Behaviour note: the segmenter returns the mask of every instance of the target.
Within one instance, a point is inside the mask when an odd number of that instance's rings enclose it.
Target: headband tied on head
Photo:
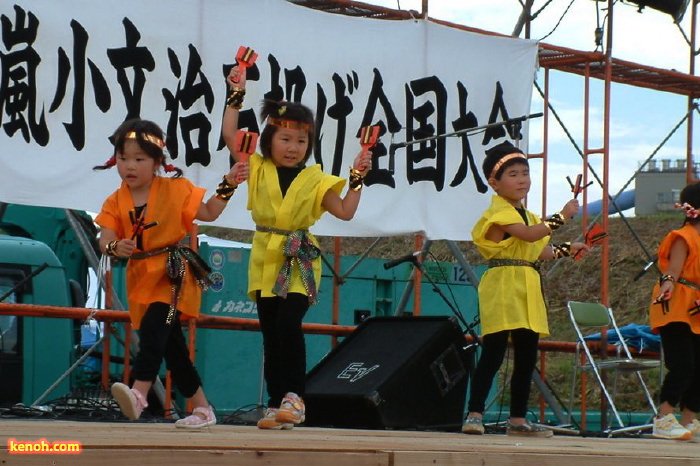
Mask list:
[[[677,203],[675,204],[675,208],[685,211],[685,213],[686,217],[696,219],[699,215],[700,217],[700,212],[695,208],[686,202],[682,204]]]
[[[504,164],[510,160],[519,158],[522,159],[527,160],[524,154],[518,152],[514,152],[503,157],[497,161],[488,178],[495,178],[495,176],[498,171]]]
[[[301,122],[292,120],[283,119],[279,118],[269,117],[268,119],[268,123],[275,126],[283,128],[290,129],[301,130],[306,132],[310,132],[310,124],[305,122]]]
[[[141,133],[141,138],[136,131],[128,131],[123,138],[128,139],[142,139],[151,143],[162,149],[165,147],[165,142],[159,137],[149,133]]]

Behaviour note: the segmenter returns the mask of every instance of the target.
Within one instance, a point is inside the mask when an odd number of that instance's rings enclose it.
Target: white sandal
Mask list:
[[[148,404],[144,396],[137,390],[129,387],[122,383],[114,383],[111,388],[111,393],[125,416],[131,420],[137,420],[140,416],[144,408],[148,406]]]
[[[216,419],[212,406],[207,407],[198,407],[193,410],[192,414],[183,419],[177,420],[174,427],[181,428],[197,429],[214,425],[216,424]]]

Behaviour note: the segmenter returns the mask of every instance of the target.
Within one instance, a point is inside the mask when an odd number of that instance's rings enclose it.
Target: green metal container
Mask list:
[[[73,320],[66,319],[2,316],[0,323],[5,325],[0,330],[3,336],[3,345],[0,354],[0,405],[12,405],[19,402],[29,405],[39,398],[70,366],[74,342]],[[0,235],[0,297],[20,281],[45,263],[47,267],[21,287],[5,301],[27,304],[61,306],[71,306],[71,298],[66,271],[52,250],[44,243],[20,237]],[[56,389],[55,394],[66,394],[70,388],[67,379]],[[15,344],[4,344],[6,340],[15,339]]]

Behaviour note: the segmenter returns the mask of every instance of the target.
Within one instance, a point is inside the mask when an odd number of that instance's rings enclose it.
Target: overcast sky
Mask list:
[[[611,118],[610,161],[611,193],[616,193],[627,182],[641,162],[651,154],[686,113],[687,99],[672,94],[613,84]],[[614,6],[613,43],[613,57],[655,67],[688,73],[690,48],[681,30],[690,37],[690,8],[678,28],[670,14],[647,8],[641,14],[635,5],[618,1]],[[592,0],[552,0],[534,0],[533,13],[547,5],[532,23],[531,38],[550,44],[586,51],[596,50],[594,32],[598,24],[605,26],[607,2],[596,2]],[[502,34],[512,34],[521,10],[519,0],[429,0],[429,16]],[[581,171],[580,158],[561,130],[550,119],[550,175],[548,185],[548,211],[558,209],[562,199],[568,196],[565,175],[574,176]],[[578,144],[582,147],[583,113],[583,78],[563,73],[553,73],[550,77],[550,98],[555,109],[562,117]],[[603,88],[601,81],[593,81],[591,89],[591,136],[602,135]],[[672,159],[685,158],[685,126],[661,149],[655,159]],[[368,3],[394,8],[421,10],[422,0],[364,0]],[[530,150],[537,153],[542,149],[540,122],[530,127]],[[533,185],[530,205],[533,211],[539,211],[538,167],[533,165]],[[533,95],[533,111],[541,111],[541,102],[536,91]],[[600,198],[600,190],[591,191],[591,200]],[[600,142],[593,139],[590,147],[600,147]],[[538,83],[543,86],[541,75]],[[633,183],[626,189],[634,189]]]

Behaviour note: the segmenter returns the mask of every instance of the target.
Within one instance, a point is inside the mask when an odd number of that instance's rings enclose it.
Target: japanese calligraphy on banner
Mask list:
[[[388,236],[422,231],[431,239],[469,240],[471,228],[492,196],[480,171],[485,149],[512,137],[502,126],[396,148],[395,144],[467,129],[529,114],[538,45],[532,41],[476,34],[423,21],[394,21],[349,17],[305,8],[282,0],[182,0],[164,3],[159,0],[96,1],[14,0],[0,4],[0,201],[4,202],[100,211],[103,200],[120,185],[117,170],[93,171],[92,167],[104,163],[113,153],[108,138],[125,118],[139,117],[157,122],[166,132],[168,154],[191,181],[212,191],[231,165],[220,135],[226,92],[225,77],[241,44],[253,48],[260,56],[248,72],[249,86],[239,124],[248,131],[260,131],[259,102],[266,98],[303,102],[315,112],[318,129],[312,159],[327,172],[344,177],[360,148],[358,140],[361,126],[380,125],[380,138],[355,219],[346,223],[327,215],[312,229],[315,234],[345,236]],[[245,188],[239,190],[215,225],[252,229]],[[522,148],[528,143],[526,123],[520,130]]]

